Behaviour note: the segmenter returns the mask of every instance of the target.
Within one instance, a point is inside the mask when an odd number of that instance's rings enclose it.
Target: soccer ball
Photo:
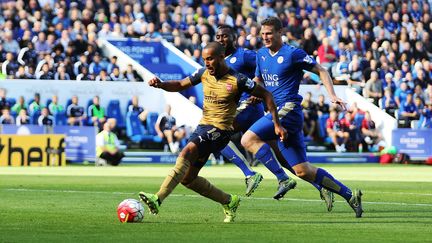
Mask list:
[[[118,217],[121,223],[131,223],[140,222],[143,220],[144,214],[144,209],[142,205],[138,200],[132,199],[125,199],[118,205],[117,212]]]

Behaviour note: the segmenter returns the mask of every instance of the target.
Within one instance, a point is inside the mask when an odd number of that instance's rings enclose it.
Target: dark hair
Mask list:
[[[282,23],[279,18],[275,17],[269,17],[265,19],[261,22],[262,27],[263,26],[273,26],[276,31],[278,31],[282,30]]]
[[[235,39],[237,34],[234,28],[228,25],[224,24],[221,25],[220,25],[216,28],[221,29],[227,29],[229,30],[229,34],[231,34]]]
[[[205,49],[212,49],[214,50],[214,54],[218,56],[220,55],[224,55],[225,53],[225,49],[223,45],[218,42],[214,42],[216,41],[212,42],[211,42],[207,44],[204,48]]]

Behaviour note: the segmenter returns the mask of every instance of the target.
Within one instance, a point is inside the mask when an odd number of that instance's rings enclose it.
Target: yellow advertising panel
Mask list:
[[[65,135],[55,135],[0,135],[0,166],[66,166],[65,149]]]

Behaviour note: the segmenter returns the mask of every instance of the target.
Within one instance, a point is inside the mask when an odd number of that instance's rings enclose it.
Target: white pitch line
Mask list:
[[[364,191],[368,193],[379,194],[386,194],[403,195],[407,195],[424,196],[432,196],[432,193],[417,193],[401,192],[388,192],[372,191]]]
[[[98,194],[105,194],[126,195],[132,195],[138,193],[116,192],[92,191],[65,190],[60,190],[38,189],[14,188],[2,189],[6,191],[25,192],[40,192],[63,193],[75,193]],[[386,205],[407,206],[415,206],[428,207],[432,207],[432,204],[413,203],[393,202],[371,202],[363,201],[364,204]],[[312,202],[320,202],[323,200],[311,199],[289,198],[285,198],[282,200],[289,201]],[[251,197],[242,197],[242,199],[255,200],[274,200],[273,198]],[[169,196],[180,197],[202,197],[198,195],[183,194],[172,194]],[[344,201],[334,201],[340,203],[347,203]]]

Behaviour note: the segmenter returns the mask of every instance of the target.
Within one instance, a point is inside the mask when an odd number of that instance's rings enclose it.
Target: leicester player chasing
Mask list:
[[[216,40],[224,46],[225,50],[225,60],[227,65],[231,68],[245,75],[251,79],[255,77],[256,61],[256,52],[236,46],[236,34],[234,29],[227,25],[219,25],[216,35]],[[239,131],[244,133],[258,120],[264,116],[264,109],[261,102],[252,102],[251,95],[245,92],[241,95],[240,104],[237,109],[237,114],[233,125],[235,132]],[[252,170],[248,165],[244,157],[232,142],[220,152],[227,158],[242,170],[246,178],[246,196],[250,196],[258,186],[263,178],[261,174]],[[278,178],[280,186],[273,198],[280,199],[291,189],[295,186],[295,181],[288,176],[281,167],[281,165],[289,170],[294,174],[295,173],[286,160],[282,156],[276,143],[272,143],[272,147],[278,160],[272,160],[263,164]],[[317,188],[320,193],[321,198],[325,201],[328,211],[332,211],[334,198],[333,193],[312,182],[313,185]]]
[[[282,125],[288,133],[287,139],[283,141],[277,141],[282,154],[294,170],[297,176],[306,181],[317,184],[343,197],[355,211],[356,217],[361,217],[363,212],[361,202],[361,190],[351,190],[323,169],[315,167],[307,161],[306,152],[302,131],[303,121],[302,108],[300,104],[302,98],[299,94],[299,86],[303,76],[303,69],[314,72],[319,75],[329,95],[332,102],[346,109],[345,104],[335,93],[331,78],[327,71],[312,58],[307,55],[305,51],[283,43],[282,38],[282,23],[277,17],[270,17],[262,21],[261,34],[264,46],[257,53],[257,64],[255,76],[255,81],[263,83],[268,91],[273,94],[278,110],[278,115]],[[253,154],[263,154],[261,162],[275,159],[269,147],[265,142],[279,139],[273,131],[272,117],[266,115],[251,126],[242,138],[242,145]]]
[[[203,49],[202,57],[206,66],[190,76],[180,81],[168,81],[162,82],[156,77],[149,80],[148,85],[171,92],[178,92],[202,82],[204,95],[203,116],[198,126],[177,158],[175,166],[162,183],[158,192],[154,194],[139,192],[140,198],[148,207],[152,214],[158,214],[161,203],[166,199],[179,183],[205,197],[222,204],[225,215],[224,222],[233,222],[241,199],[236,195],[230,195],[215,187],[204,178],[197,175],[208,159],[210,153],[218,152],[228,144],[233,128],[232,124],[235,116],[238,101],[242,92],[247,92],[264,100],[270,113],[274,116],[274,129],[272,133],[278,135],[281,139],[285,138],[286,131],[280,125],[272,95],[262,87],[247,77],[229,68],[226,64],[224,59],[225,49],[219,42],[211,42]]]

